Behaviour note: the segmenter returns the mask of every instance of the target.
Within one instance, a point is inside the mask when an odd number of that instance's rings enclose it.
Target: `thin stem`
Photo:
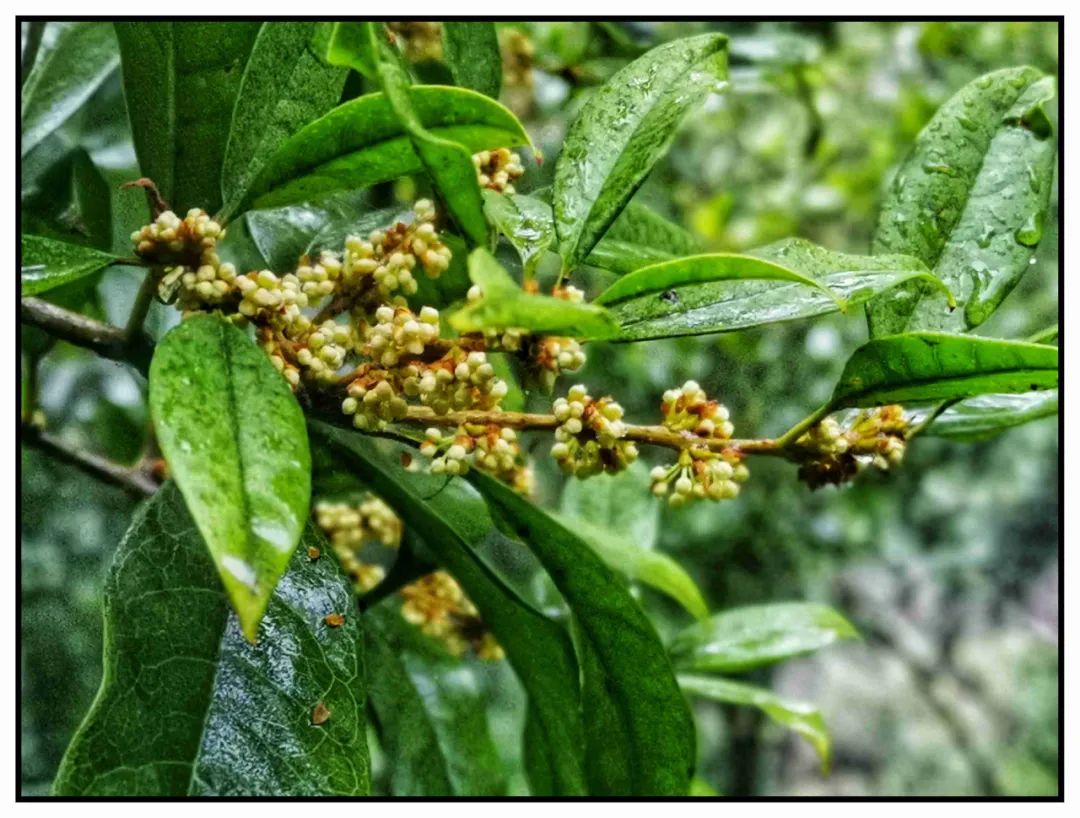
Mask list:
[[[945,401],[932,408],[925,417],[917,424],[909,429],[905,437],[909,441],[923,432],[942,414],[949,408],[961,400],[957,398],[951,400]]]
[[[120,360],[126,359],[123,353],[126,339],[124,330],[68,310],[38,298],[24,297],[20,303],[20,321],[38,327],[53,336],[93,351],[104,357]]]
[[[152,496],[157,490],[159,485],[151,476],[137,467],[131,468],[73,446],[48,433],[25,423],[21,428],[21,440],[38,448],[50,456],[74,466],[93,477],[117,486],[138,497]]]
[[[129,343],[141,332],[158,286],[159,280],[158,269],[148,269],[137,293],[127,322],[124,329],[125,342]]]
[[[783,449],[796,441],[803,434],[826,417],[831,412],[832,408],[830,404],[825,404],[801,421],[775,440],[775,445],[779,448]]]

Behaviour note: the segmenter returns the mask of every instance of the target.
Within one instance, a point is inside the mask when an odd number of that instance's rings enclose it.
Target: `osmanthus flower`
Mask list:
[[[401,588],[402,601],[401,614],[406,621],[416,626],[425,634],[440,643],[451,655],[458,656],[470,649],[481,659],[495,661],[504,658],[503,651],[480,617],[477,609],[454,578],[445,571],[437,571]]]
[[[871,466],[884,472],[901,464],[906,448],[906,438],[910,424],[900,405],[888,405],[858,412],[847,425],[843,425],[831,416],[825,418],[798,438],[791,447],[791,458],[799,463],[798,477],[812,488],[830,484],[839,485],[852,479],[863,469]]]

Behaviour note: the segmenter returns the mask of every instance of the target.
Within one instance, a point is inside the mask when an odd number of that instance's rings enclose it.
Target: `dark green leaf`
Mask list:
[[[141,173],[154,181],[162,195],[180,215],[194,206],[213,212],[221,205],[221,171],[234,110],[246,63],[261,25],[257,22],[184,22],[119,22],[115,24],[121,51],[125,93]]]
[[[376,57],[371,47],[369,28],[374,24],[370,22],[337,22],[332,24],[325,50],[324,57],[331,65],[351,68],[372,79],[376,78]]]
[[[149,402],[158,441],[173,475],[205,540],[248,639],[255,641],[261,616],[303,530],[310,503],[310,458],[303,414],[287,383],[245,334],[217,314],[191,317],[169,332],[155,350],[149,374]]]
[[[383,93],[367,95],[344,104],[305,127],[284,143],[264,167],[249,194],[260,208],[311,201],[337,191],[362,189],[374,184],[421,171],[424,167]],[[528,138],[518,120],[504,107],[484,96],[462,89],[419,85],[408,90],[415,115],[429,133],[457,142],[474,152],[498,146],[511,147],[528,143]]]
[[[832,408],[881,405],[893,403],[952,400],[990,393],[1014,393],[1056,388],[1058,384],[1058,348],[1050,346],[943,333],[912,333],[871,340],[855,351],[847,362],[831,401]]]
[[[355,618],[347,613],[344,627],[330,628],[322,620],[330,612],[348,612],[353,605],[349,584],[330,559],[309,560],[305,551],[298,551],[274,592],[262,624],[264,638],[254,647],[245,639],[200,536],[177,489],[169,483],[138,513],[117,553],[105,587],[105,665],[101,690],[69,747],[53,787],[56,795],[138,796],[230,795],[235,796],[366,795],[370,785],[365,731],[363,642]],[[304,540],[309,545],[327,547],[321,536],[309,525]],[[320,702],[330,717],[317,727],[312,717]]]
[[[339,468],[347,468],[401,513],[407,526],[423,532],[426,545],[462,586],[498,640],[526,690],[546,746],[550,752],[552,790],[533,794],[585,795],[585,781],[582,770],[582,734],[578,670],[568,632],[532,607],[493,567],[490,553],[518,553],[522,547],[498,530],[480,499],[464,481],[408,471],[401,465],[401,454],[409,449],[384,442],[381,446],[369,437],[313,422],[309,425],[314,438],[331,448],[330,462]]]
[[[717,614],[706,621],[690,626],[675,637],[668,647],[679,670],[728,672],[742,672],[813,652],[840,640],[857,638],[857,631],[845,618],[828,606],[809,603],[778,603],[744,607]]]
[[[678,257],[700,254],[701,250],[699,242],[687,231],[641,204],[630,202],[622,211],[601,239],[593,248],[586,260],[587,264],[616,273],[625,274],[645,266]]]
[[[494,22],[488,21],[448,21],[442,23],[442,35],[445,60],[451,71],[456,85],[474,90],[495,99],[499,97],[502,81],[502,61]]]
[[[874,241],[875,252],[899,252],[917,256],[930,266],[954,293],[963,309],[951,313],[940,296],[914,283],[871,303],[868,313],[872,337],[920,329],[963,331],[983,323],[1015,286],[1029,266],[1041,235],[1054,171],[1055,141],[1041,105],[1054,96],[1054,80],[1031,67],[1016,67],[990,73],[971,82],[944,104],[918,137],[912,151],[898,171],[885,199]]]
[[[1056,390],[1016,394],[990,394],[973,397],[953,405],[932,421],[923,434],[963,441],[977,441],[990,438],[1009,428],[1058,414],[1058,394]]]
[[[453,794],[447,770],[447,762],[439,745],[435,728],[420,696],[400,658],[379,630],[386,617],[380,616],[381,611],[375,610],[362,616],[367,668],[367,691],[383,750],[388,757],[389,775],[389,794],[396,796],[433,796]]]
[[[830,762],[830,736],[819,710],[814,705],[781,697],[766,689],[717,677],[679,675],[679,682],[684,691],[693,695],[727,703],[757,707],[775,722],[793,731],[808,741],[818,754],[824,775],[828,773]]]
[[[225,149],[222,170],[223,218],[231,215],[243,199],[249,186],[267,161],[287,139],[305,125],[329,111],[339,100],[347,71],[323,64],[313,47],[317,24],[304,22],[269,22],[262,25],[255,40],[240,83]]]
[[[715,33],[674,41],[655,48],[618,72],[612,79],[590,97],[571,126],[556,164],[553,197],[559,252],[567,269],[576,266],[601,238],[647,176],[655,162],[666,152],[683,117],[726,79],[726,37]]]
[[[685,795],[695,764],[695,738],[691,717],[654,628],[620,581],[578,536],[511,489],[482,473],[472,472],[469,478],[544,566],[573,612],[582,671],[582,706],[585,722],[585,765],[592,795]]]
[[[599,474],[584,480],[568,480],[561,495],[560,509],[563,514],[589,520],[596,525],[605,527],[636,544],[641,549],[654,549],[659,533],[661,503],[655,500],[649,489],[649,469],[639,459],[628,468],[615,474]]]
[[[469,255],[469,273],[471,280],[481,288],[483,294],[480,300],[471,303],[453,313],[449,318],[450,325],[459,332],[470,332],[493,328],[518,328],[534,332],[594,339],[601,339],[612,336],[617,330],[615,322],[604,308],[592,304],[576,303],[554,297],[530,294],[524,291],[490,252],[483,248],[477,248]]]
[[[21,156],[25,156],[72,116],[91,96],[120,63],[112,24],[105,22],[50,22],[49,26],[59,30],[53,43],[40,57],[27,77],[21,96]]]
[[[23,235],[21,239],[20,264],[21,268],[20,293],[24,296],[35,295],[88,276],[113,263],[117,257],[91,248],[39,236]]]
[[[939,288],[943,286],[917,259],[904,256],[864,256],[836,253],[801,239],[786,239],[745,253],[815,280],[823,290],[784,281],[721,281],[675,287],[658,295],[650,295],[613,305],[610,311],[621,326],[618,340],[634,341],[676,336],[716,333],[831,313],[838,309],[837,298],[848,305],[858,304],[905,281],[922,280]]]

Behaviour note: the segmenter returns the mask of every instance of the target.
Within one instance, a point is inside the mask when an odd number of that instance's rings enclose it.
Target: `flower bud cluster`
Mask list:
[[[343,401],[341,407],[343,413],[353,417],[353,424],[356,428],[367,431],[376,431],[382,429],[387,422],[399,420],[407,415],[408,405],[404,397],[396,391],[386,370],[374,369],[367,369],[347,386],[347,396]]]
[[[326,534],[342,567],[353,579],[358,591],[362,593],[369,591],[384,578],[385,572],[381,565],[363,561],[362,554],[365,547],[376,542],[387,548],[397,548],[400,543],[402,528],[401,518],[383,501],[374,495],[365,495],[359,504],[319,501],[315,506],[316,521]]]
[[[657,496],[667,496],[670,505],[677,508],[692,499],[726,500],[738,497],[740,484],[748,479],[749,471],[736,454],[729,452],[717,453],[699,446],[682,450],[675,466],[657,466],[650,472],[651,490]]]
[[[450,655],[460,656],[469,648],[481,659],[495,661],[503,658],[504,653],[481,619],[476,608],[453,577],[444,571],[436,571],[401,589],[403,600],[401,614],[406,621],[418,627],[423,633],[442,644]]]
[[[898,466],[902,461],[906,446],[905,440],[909,424],[900,405],[890,405],[860,412],[846,428],[833,417],[827,417],[803,434],[792,446],[792,456],[800,462],[798,476],[812,488],[830,484],[838,485],[853,479],[860,470],[870,465],[884,471]]]
[[[627,429],[623,419],[623,408],[608,396],[595,401],[581,384],[570,389],[566,398],[557,398],[553,405],[553,414],[560,425],[555,430],[555,441],[550,453],[565,472],[581,478],[604,472],[615,473],[625,468],[638,457],[637,445],[625,438]]]
[[[531,358],[537,371],[541,387],[548,392],[553,389],[558,376],[564,372],[573,372],[578,370],[586,363],[586,355],[580,343],[572,338],[548,336],[536,339],[532,345]]]
[[[664,426],[676,432],[689,432],[697,437],[706,438],[729,439],[734,431],[727,408],[715,400],[709,400],[703,389],[694,381],[687,381],[682,387],[665,391],[661,404],[662,421]]]
[[[445,434],[438,428],[433,427],[426,430],[424,442],[420,446],[421,453],[433,459],[429,470],[435,474],[463,475],[472,467],[479,468],[514,486],[527,482],[528,478],[521,474],[525,467],[521,460],[521,451],[516,432],[512,429],[490,424],[485,426],[479,425],[459,426],[453,433]]]
[[[497,377],[493,366],[482,351],[468,351],[455,346],[442,357],[430,364],[416,363],[403,368],[403,389],[406,395],[418,397],[423,405],[431,407],[437,414],[442,415],[451,411],[471,409],[490,410],[498,408],[500,402],[508,392],[508,386],[505,381]]]
[[[336,381],[338,373],[353,345],[353,331],[351,326],[338,323],[329,318],[303,337],[304,346],[298,346],[295,356],[296,360],[314,381],[325,383],[331,383]]]
[[[385,367],[396,366],[402,357],[423,355],[426,346],[439,337],[440,327],[440,311],[425,305],[418,315],[405,306],[394,307],[384,304],[375,311],[376,324],[365,332],[366,343],[362,351],[371,359]]]
[[[396,41],[402,44],[405,56],[410,62],[441,61],[443,53],[441,30],[441,24],[437,22],[421,21],[399,21],[386,24]]]
[[[496,349],[509,352],[515,352],[521,349],[528,334],[527,329],[517,328],[494,329],[488,328],[483,331],[485,341],[489,349]],[[473,284],[467,292],[466,297],[467,303],[472,304],[479,302],[483,297],[483,291],[480,286]]]
[[[315,261],[305,256],[301,259],[295,274],[301,285],[302,292],[313,302],[334,293],[342,277],[344,265],[340,258],[334,253],[328,250],[323,250]]]
[[[494,150],[485,150],[473,155],[472,160],[477,172],[480,187],[503,193],[512,194],[516,192],[512,183],[524,174],[524,168],[518,155],[513,151],[507,148],[499,148]]]
[[[193,207],[182,220],[171,210],[162,213],[150,224],[144,226],[130,235],[136,252],[142,258],[154,264],[168,265],[183,264],[194,267],[205,251],[213,250],[218,240],[225,236],[225,230],[204,211]]]

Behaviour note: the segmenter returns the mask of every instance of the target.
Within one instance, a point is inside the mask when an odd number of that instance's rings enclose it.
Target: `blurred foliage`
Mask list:
[[[816,701],[834,737],[832,777],[821,779],[812,750],[748,709],[699,702],[699,778],[724,794],[1054,794],[1058,786],[1058,429],[1055,417],[971,446],[924,438],[911,447],[904,469],[885,478],[867,475],[845,490],[807,491],[786,463],[754,460],[751,479],[738,502],[662,509],[658,545],[692,573],[713,611],[755,602],[803,599],[830,603],[850,617],[867,640],[747,677],[787,695]],[[795,234],[842,252],[867,253],[881,192],[924,122],[952,92],[984,71],[1026,63],[1058,73],[1058,27],[1044,23],[817,23],[505,23],[503,34],[521,31],[533,42],[532,88],[506,81],[502,98],[521,116],[546,161],[529,167],[518,189],[547,186],[569,121],[596,86],[645,49],[675,37],[719,28],[731,37],[731,86],[690,118],[637,197],[692,230],[709,250],[739,250]],[[42,793],[100,678],[100,580],[134,505],[128,496],[24,449],[21,482],[22,787],[25,793]],[[777,435],[826,398],[847,353],[866,338],[865,320],[856,313],[724,335],[615,346],[593,344],[581,378],[595,394],[616,394],[631,418],[652,415],[662,390],[691,377],[729,406],[738,437]],[[77,115],[23,159],[22,224],[123,253],[130,230],[146,216],[142,195],[116,186],[137,175],[118,74],[112,75]],[[32,386],[51,429],[77,445],[127,463],[137,459],[145,441],[145,384],[127,369],[24,334],[24,391],[31,352],[48,350]],[[523,696],[508,668],[467,661],[458,669],[412,645],[407,670],[426,698],[436,696],[431,680],[458,673],[462,695],[482,696],[499,756],[484,767],[510,794],[526,791],[519,759]],[[1031,272],[979,334],[1019,339],[1055,321],[1058,313],[1058,196],[1056,183],[1046,233]],[[122,321],[138,280],[115,268],[88,289],[58,295],[87,312]],[[685,612],[658,592],[641,588],[640,595],[665,638],[688,624]],[[557,503],[561,481],[539,437],[534,442],[541,499]],[[400,184],[373,192],[378,205],[416,196],[415,185]],[[155,308],[150,326],[155,337],[175,318]],[[373,747],[376,781],[386,788],[386,774]],[[591,291],[601,283],[599,272],[582,276]],[[362,90],[353,77],[344,96]]]

